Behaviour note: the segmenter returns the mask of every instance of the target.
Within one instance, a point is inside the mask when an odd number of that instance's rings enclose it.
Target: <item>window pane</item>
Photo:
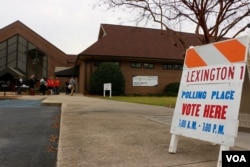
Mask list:
[[[27,43],[27,40],[20,36],[19,37],[19,44],[21,44],[21,45],[26,47]]]
[[[17,35],[13,36],[12,38],[8,39],[8,45],[12,45],[13,43],[17,43]]]
[[[141,68],[142,64],[141,66],[141,63],[130,63],[130,67],[133,68]]]
[[[141,63],[136,63],[136,68],[141,68],[142,64],[141,66]]]
[[[47,77],[47,55],[43,56],[43,76],[46,77]]]
[[[20,52],[18,52],[18,60],[21,60],[22,62],[26,62],[26,55],[24,53]]]
[[[25,48],[27,47],[21,44],[19,44],[18,47],[18,51],[24,53],[25,53],[27,49]]]
[[[16,67],[16,60],[12,60],[14,61],[8,61],[8,66],[14,68]]]
[[[5,50],[0,50],[0,58],[2,58],[6,57],[6,50],[4,49]]]
[[[179,66],[178,65],[174,65],[174,69],[177,70],[178,70]]]
[[[1,43],[0,44],[0,50],[6,49],[6,46],[7,42],[6,41]]]
[[[0,58],[0,68],[5,66],[6,64],[6,58],[4,57],[5,58]]]
[[[16,52],[17,48],[16,45],[17,47],[16,42],[15,44],[9,45],[8,48],[8,54],[15,52]]]
[[[8,56],[8,65],[11,61],[12,62],[16,60],[16,56],[15,52],[9,55]]]
[[[163,69],[173,69],[173,65],[171,64],[164,64],[163,67]]]
[[[153,69],[154,68],[154,64],[150,63],[144,63],[143,66],[144,68],[149,69]]]
[[[26,64],[24,62],[20,61],[18,61],[18,68],[24,72],[26,72]]]
[[[35,46],[30,43],[28,43],[28,50],[31,50],[37,48]]]
[[[175,71],[176,70],[182,70],[183,69],[183,65],[178,65],[180,64],[174,66]]]
[[[152,69],[154,68],[154,64],[149,64],[149,68]]]
[[[149,64],[148,63],[144,63],[143,66],[144,68],[148,68],[149,66]]]

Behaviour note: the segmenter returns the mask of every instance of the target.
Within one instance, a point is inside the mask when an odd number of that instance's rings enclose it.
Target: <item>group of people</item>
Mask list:
[[[39,91],[41,95],[45,95],[48,90],[48,92],[49,95],[59,95],[60,80],[56,77],[55,78],[51,76],[47,81],[45,77],[41,78],[39,82],[40,82]],[[66,95],[71,95],[72,97],[75,91],[75,87],[76,83],[74,78],[72,77],[66,82],[65,87]],[[29,85],[29,89],[30,95],[35,95],[35,90],[36,84],[38,81],[33,74],[31,76],[28,83]],[[21,76],[19,78],[17,81],[17,94],[21,94],[22,88],[21,88],[24,82]]]
[[[45,77],[44,79],[44,77],[40,79],[40,93],[43,95],[45,95],[47,89],[50,95],[59,95],[60,80],[56,77],[55,78],[51,76],[47,81]]]
[[[51,95],[59,95],[60,80],[57,77],[53,78],[55,77],[51,77],[47,80],[44,78],[40,79],[40,93],[43,95],[45,95],[46,91],[47,89],[49,93]],[[75,80],[72,76],[66,83],[65,92],[66,90],[66,95],[71,95],[72,97],[75,91],[75,84],[76,86]]]

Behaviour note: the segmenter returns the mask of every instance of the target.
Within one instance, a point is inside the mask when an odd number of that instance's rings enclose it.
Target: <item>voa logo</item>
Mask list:
[[[222,151],[222,167],[250,167],[250,151]]]
[[[238,156],[240,155],[226,155],[227,162],[231,162],[231,161],[239,163],[237,162],[247,162],[245,156],[244,155]]]

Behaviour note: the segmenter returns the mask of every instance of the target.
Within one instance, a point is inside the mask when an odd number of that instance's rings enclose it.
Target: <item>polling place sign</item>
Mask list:
[[[176,139],[173,135],[177,136],[179,135],[206,141],[215,143],[226,146],[234,146],[235,138],[237,135],[239,120],[238,122],[238,117],[241,101],[243,83],[246,78],[248,79],[246,68],[248,52],[249,36],[245,36],[219,42],[191,48],[186,51],[186,53],[179,91],[171,126],[172,137],[169,150],[171,152],[175,152],[177,145]]]

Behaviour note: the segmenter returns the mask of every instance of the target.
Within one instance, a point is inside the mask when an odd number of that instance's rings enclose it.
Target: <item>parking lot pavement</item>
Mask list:
[[[180,136],[177,153],[173,154],[168,152],[171,137],[170,128],[173,112],[173,108],[115,101],[88,97],[77,94],[73,96],[67,96],[63,95],[57,96],[51,96],[45,99],[42,103],[49,104],[62,104],[61,111],[61,124],[59,146],[57,167],[64,167],[72,166],[105,167],[177,167],[213,167],[217,165],[220,145],[215,145],[208,142],[202,141]],[[247,149],[244,147],[239,147],[239,143],[244,143],[248,144],[249,135],[245,135],[233,149]]]
[[[85,167],[149,167],[170,167],[174,166],[189,167],[209,167],[216,166],[219,150],[219,146],[206,142],[180,137],[177,154],[172,154],[168,152],[171,136],[169,132],[170,128],[171,117],[174,109],[161,106],[146,105],[108,100],[81,96],[75,96],[51,96],[44,100],[43,103],[50,104],[62,104],[61,123],[57,167],[64,167],[74,166]]]
[[[57,167],[81,166],[96,167],[170,167],[176,166],[183,167],[211,167],[216,166],[219,152],[219,145],[214,145],[210,143],[180,136],[177,153],[173,154],[168,152],[171,136],[169,132],[173,113],[173,108],[165,107],[113,101],[104,99],[92,98],[76,94],[73,96],[68,96],[64,95],[43,97],[42,103],[53,107],[54,104],[61,105],[61,120],[60,135],[57,159]],[[239,133],[241,140],[236,140],[236,147],[231,149],[248,149],[244,146],[249,146],[249,134],[243,135]],[[22,96],[23,100],[42,98],[38,96]],[[0,111],[0,118],[6,117]],[[0,143],[4,143],[2,137]],[[5,160],[3,157],[0,161]]]
[[[57,143],[50,140],[52,136],[54,137],[59,135],[59,129],[52,126],[54,122],[56,117],[60,114],[60,108],[55,106],[47,106],[41,105],[41,100],[16,100],[0,100],[0,163],[0,167],[26,167],[30,166],[39,167],[51,167],[55,166],[57,158]]]

